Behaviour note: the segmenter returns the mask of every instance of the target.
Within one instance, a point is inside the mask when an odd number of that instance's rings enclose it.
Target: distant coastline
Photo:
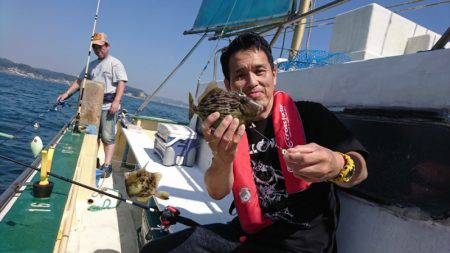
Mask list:
[[[61,73],[55,72],[43,69],[34,68],[28,65],[24,64],[16,63],[4,58],[0,58],[0,72],[1,72],[28,78],[41,80],[68,85],[74,81],[77,77]]]
[[[17,63],[5,58],[0,58],[0,72],[28,78],[46,81],[66,85],[70,85],[78,77],[74,76],[44,69],[35,68],[25,64]],[[137,99],[143,100],[148,96],[145,92],[140,89],[127,85],[124,96],[131,97]],[[155,97],[154,101],[164,104],[180,107],[189,107],[186,103],[179,101],[167,98],[161,97]]]

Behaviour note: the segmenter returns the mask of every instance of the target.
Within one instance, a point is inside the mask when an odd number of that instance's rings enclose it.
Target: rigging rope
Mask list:
[[[396,13],[411,11],[423,9],[436,6],[443,4],[445,4],[450,3],[450,0],[446,0],[448,1],[444,1],[432,3],[419,6],[412,7],[404,9],[395,12],[398,12]]]
[[[426,1],[424,0],[413,0],[411,1],[407,1],[392,5],[386,7],[384,7],[389,9],[398,7],[411,4]]]
[[[228,16],[224,26],[221,31],[214,48],[212,50],[208,58],[207,62],[202,70],[199,75],[197,79],[197,84],[196,88],[195,97],[199,96],[198,95],[198,91],[201,80],[201,78],[206,70],[208,66],[210,63],[212,56],[216,54],[217,53],[216,51],[218,47],[218,45],[222,37],[225,30],[225,28],[229,21],[236,5],[237,1],[238,0],[235,0],[233,5]],[[214,79],[216,76],[217,75],[214,75]]]
[[[442,1],[423,5],[411,7],[394,11],[395,13],[399,13],[404,12],[413,11],[427,8],[450,3],[450,0],[445,0],[447,1]],[[417,3],[425,0],[415,0],[413,1],[409,1],[390,6],[384,8],[386,8],[391,9],[397,7],[409,4]],[[320,24],[304,27],[307,28],[316,28],[324,26],[326,26],[334,24],[334,22],[330,22],[326,23],[318,23]],[[321,21],[332,20],[336,18],[334,17],[329,17],[331,18],[327,18],[315,21],[312,23],[323,22]],[[290,27],[289,26],[289,30],[285,33],[292,33],[294,28]],[[272,36],[275,34],[269,34],[267,35],[263,35],[266,36]]]
[[[139,106],[135,112],[136,115],[142,111],[149,103],[150,101],[158,92],[171,78],[175,73],[193,52],[203,40],[206,37],[207,33],[204,33],[203,35],[197,42],[183,58],[180,62],[169,74],[163,81],[155,90],[152,94],[145,99],[143,103]]]
[[[450,0],[446,0],[448,1],[443,1],[419,6],[411,7],[399,10],[394,12],[398,13],[403,12],[411,11],[432,7],[443,4],[450,3]],[[334,17],[331,17],[322,19],[316,20],[311,22],[314,23],[320,23],[316,25],[310,25],[304,28],[314,28],[331,25],[335,23],[334,22],[322,23],[324,21],[333,20],[336,18]],[[426,1],[424,0],[411,0],[413,1],[409,1],[403,2],[385,7],[385,8],[390,9],[391,9],[402,6],[421,2]],[[298,23],[301,24],[307,24],[310,22],[305,22],[303,23]],[[272,36],[275,34],[270,34],[268,35],[263,35],[266,36]],[[292,30],[291,31],[287,31],[287,33],[291,33],[294,31]],[[289,26],[289,29],[294,29],[292,27],[292,26]]]
[[[181,61],[154,91],[151,95],[147,97],[144,101],[137,109],[135,113],[136,114],[140,113],[149,103],[151,100],[167,82],[168,82],[178,69],[178,68],[182,66],[187,59],[198,46],[202,40],[206,37],[207,33],[206,31],[203,35],[194,46],[188,53]],[[229,15],[225,24],[226,25],[228,23],[232,13],[235,7],[237,0],[235,0],[235,1]],[[206,65],[203,69],[202,71],[203,73],[206,69],[209,63],[212,56],[211,56]],[[220,39],[223,35],[225,29],[225,25],[224,27],[219,35]],[[217,48],[219,41],[216,44],[216,48]],[[213,53],[215,50],[214,48]],[[201,76],[198,77],[201,78]]]

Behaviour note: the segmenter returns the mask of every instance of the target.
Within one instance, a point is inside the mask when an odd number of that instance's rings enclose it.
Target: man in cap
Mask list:
[[[102,177],[109,177],[112,171],[111,160],[114,152],[115,128],[117,121],[117,116],[122,96],[124,92],[126,82],[128,81],[125,69],[121,61],[109,54],[110,44],[105,33],[95,33],[92,40],[92,47],[98,58],[90,63],[87,75],[87,79],[102,83],[104,84],[104,94],[99,133],[104,146],[105,156],[105,161],[102,167],[103,172]],[[72,94],[78,90],[85,75],[85,67],[81,72],[77,80],[74,81],[66,92],[58,96],[57,101],[62,101],[66,99]]]

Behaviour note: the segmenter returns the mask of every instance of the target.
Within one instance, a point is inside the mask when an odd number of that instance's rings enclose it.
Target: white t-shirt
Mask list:
[[[119,81],[128,81],[127,75],[124,67],[122,63],[116,58],[110,55],[100,61],[99,59],[92,61],[89,65],[88,79],[105,84],[104,85],[104,93],[115,93]],[[108,110],[112,103],[107,103],[102,106],[102,110]],[[79,76],[81,80],[84,78],[85,69],[84,67]]]

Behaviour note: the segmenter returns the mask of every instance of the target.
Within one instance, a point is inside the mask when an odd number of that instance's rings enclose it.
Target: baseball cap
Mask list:
[[[109,43],[107,39],[107,35],[104,33],[95,33],[92,40],[92,44],[101,45],[103,45],[108,44],[109,46]]]

